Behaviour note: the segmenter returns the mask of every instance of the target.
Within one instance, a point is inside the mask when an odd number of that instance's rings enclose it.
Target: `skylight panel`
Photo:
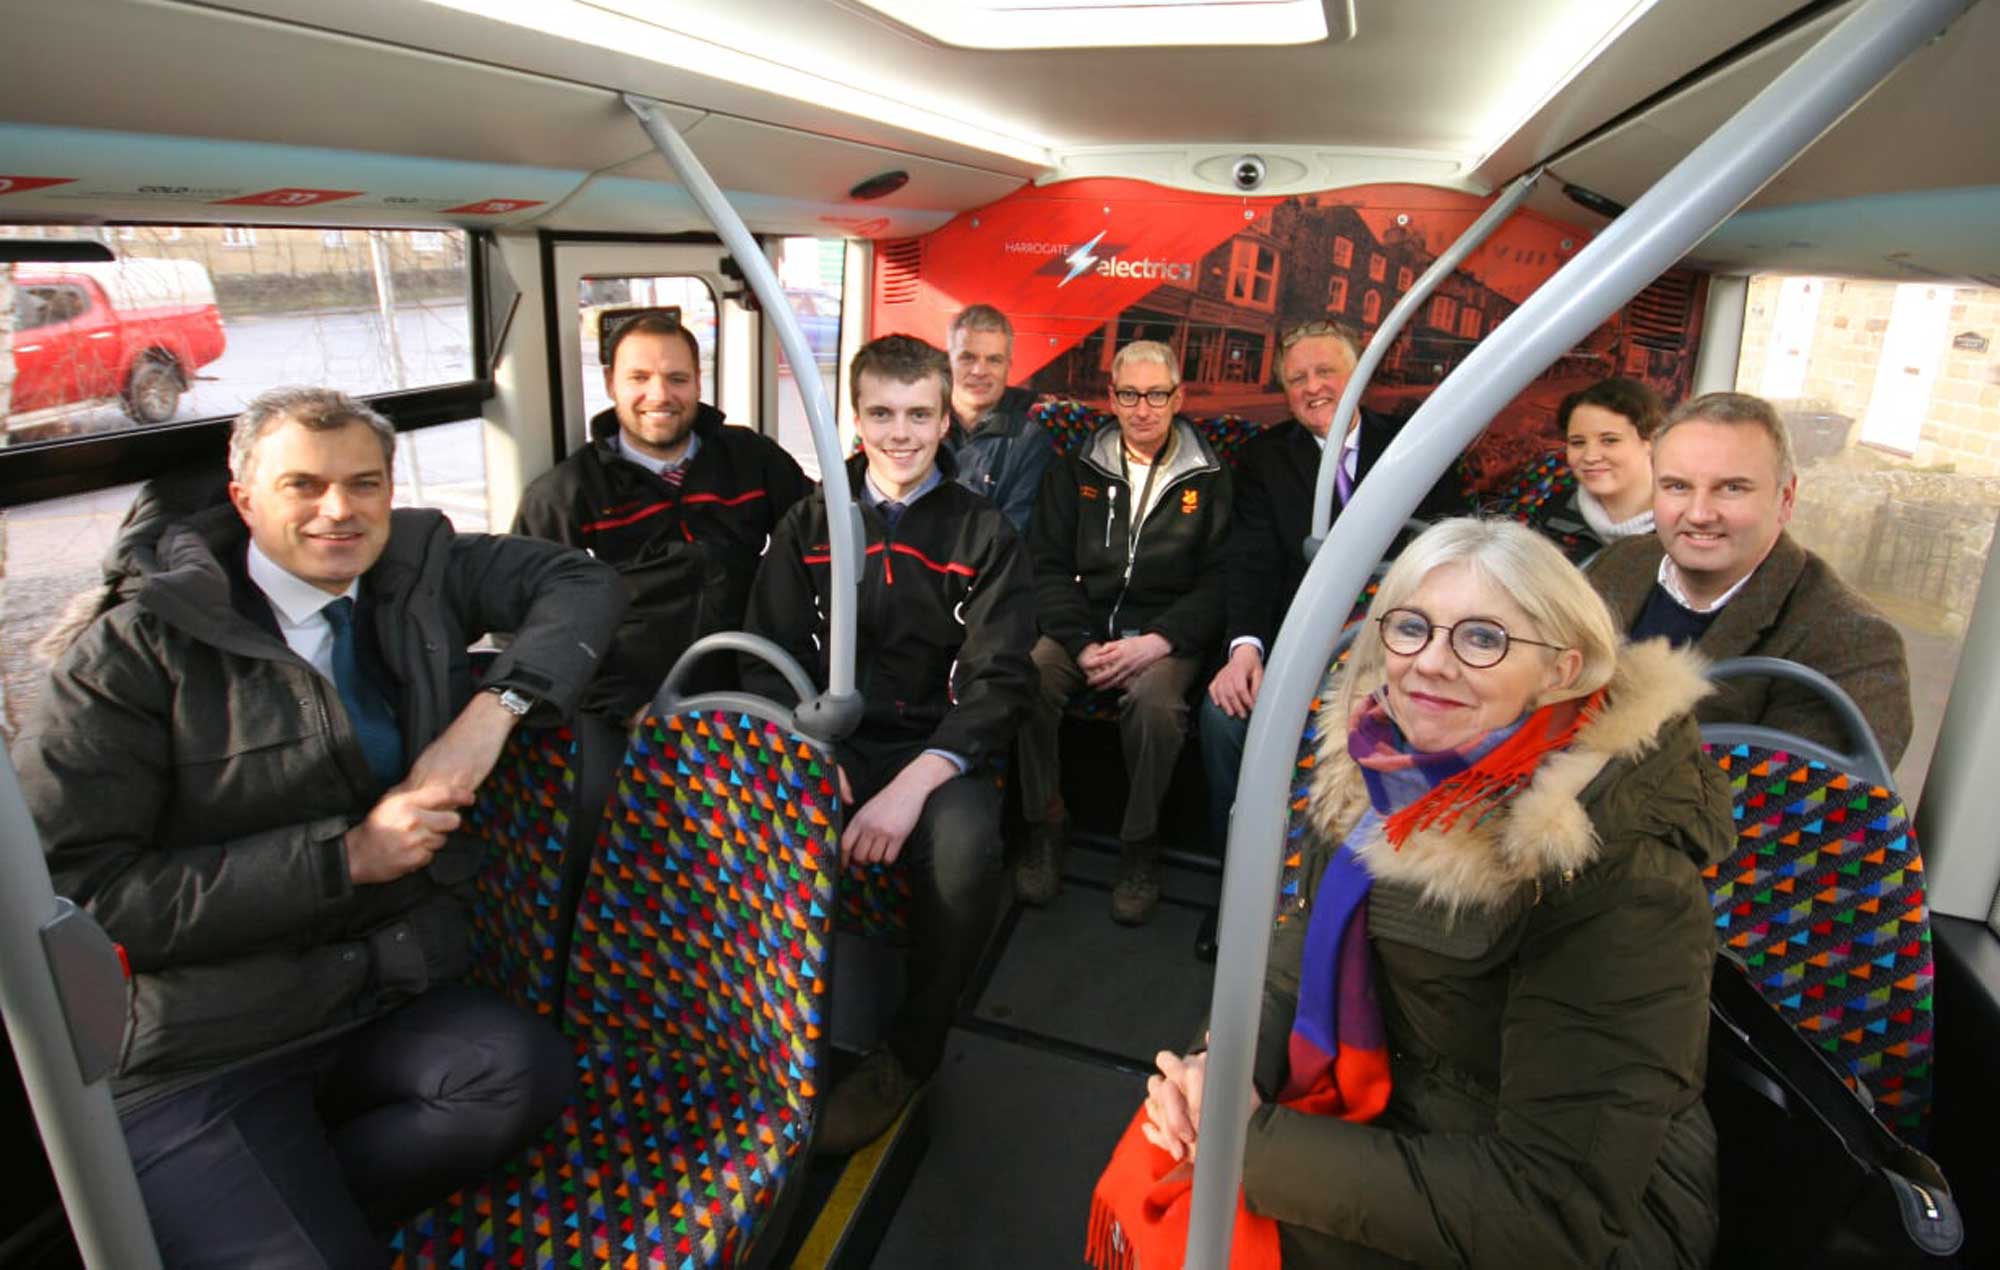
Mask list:
[[[947,45],[990,50],[1065,48],[1137,48],[1171,46],[1248,46],[1300,44],[1353,37],[1352,0],[1060,0],[848,0],[854,6],[870,9]],[[1329,31],[1329,8],[1342,29]]]

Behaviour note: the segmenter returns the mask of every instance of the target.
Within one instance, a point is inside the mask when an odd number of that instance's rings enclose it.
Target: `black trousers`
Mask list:
[[[945,782],[931,793],[900,855],[911,877],[910,952],[905,996],[884,1041],[909,1073],[923,1079],[937,1068],[961,996],[993,924],[1001,891],[1002,799],[991,772],[976,770]],[[857,797],[864,803],[922,751],[921,744],[875,748],[863,740],[843,747],[841,758]]]
[[[123,1116],[123,1128],[166,1267],[351,1270],[389,1265],[384,1236],[396,1221],[480,1177],[526,1144],[563,1108],[575,1076],[573,1049],[552,1027],[480,988],[443,986],[331,1042],[227,1072]]]

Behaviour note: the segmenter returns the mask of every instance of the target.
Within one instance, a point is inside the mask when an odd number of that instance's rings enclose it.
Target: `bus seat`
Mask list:
[[[1602,546],[1597,540],[1576,534],[1560,532],[1540,517],[1541,511],[1549,502],[1566,498],[1576,487],[1576,478],[1568,466],[1563,450],[1546,452],[1522,471],[1514,482],[1502,492],[1479,503],[1481,515],[1511,519],[1531,525],[1561,549],[1573,564],[1583,569]]]
[[[837,921],[840,932],[868,938],[881,938],[898,945],[908,943],[908,912],[911,901],[911,885],[906,867],[899,861],[891,863],[850,864],[840,876]]]
[[[768,1264],[796,1196],[817,1114],[826,1043],[825,1012],[839,823],[831,755],[735,703],[645,719],[633,734],[584,881],[561,1019],[578,1053],[578,1092],[540,1142],[491,1176],[417,1216],[394,1237],[399,1265],[419,1270],[494,1262],[535,1267],[615,1264],[714,1267]]]
[[[1866,1092],[1878,1119],[1901,1138],[1922,1145],[1932,1093],[1933,961],[1922,861],[1903,800],[1892,787],[1784,749],[1728,742],[1704,746],[1729,778],[1739,835],[1735,854],[1705,871],[1722,952],[1743,967],[1768,1002],[1841,1070],[1851,1087]]]
[[[543,1017],[553,1014],[560,998],[565,936],[569,918],[562,891],[576,789],[576,740],[570,726],[555,728],[519,728],[513,734],[467,815],[467,830],[486,844],[485,861],[474,881],[470,915],[474,981]]]

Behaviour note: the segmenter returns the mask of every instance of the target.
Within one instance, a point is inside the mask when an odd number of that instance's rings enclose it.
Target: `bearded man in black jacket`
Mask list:
[[[728,425],[721,411],[700,400],[699,348],[692,331],[665,312],[648,312],[612,329],[603,352],[606,388],[614,405],[590,420],[591,442],[536,479],[523,494],[513,531],[583,549],[620,572],[632,600],[599,674],[585,695],[584,707],[623,720],[647,705],[674,662],[697,638],[739,627],[755,567],[779,519],[813,488],[795,460],[775,441],[749,428]],[[688,688],[697,691],[734,687],[727,659],[710,657],[695,668]]]
[[[845,471],[866,528],[866,553],[858,594],[856,681],[865,703],[860,727],[836,746],[842,800],[849,809],[840,848],[845,862],[908,861],[912,877],[910,982],[885,1043],[832,1089],[816,1145],[829,1155],[849,1152],[880,1136],[939,1062],[960,995],[992,922],[1001,879],[1000,794],[994,777],[1029,699],[1034,616],[1030,566],[1010,524],[990,501],[956,483],[941,444],[949,427],[950,366],[943,352],[911,336],[887,336],[858,351],[849,374],[862,450]],[[752,588],[745,627],[785,647],[824,688],[832,580],[826,499],[821,492],[800,503],[780,524]],[[791,696],[781,676],[758,659],[744,660],[744,686],[781,702]]]

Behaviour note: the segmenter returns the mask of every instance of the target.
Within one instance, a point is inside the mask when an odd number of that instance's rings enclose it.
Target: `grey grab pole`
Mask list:
[[[156,1270],[161,1264],[127,1147],[108,1089],[102,1081],[86,1083],[41,932],[60,909],[12,763],[0,755],[0,1009],[54,1176],[84,1263],[94,1270]]]
[[[1438,387],[1378,462],[1336,524],[1329,549],[1316,553],[1282,624],[1248,730],[1227,854],[1191,1229],[1184,1264],[1191,1270],[1218,1270],[1226,1264],[1245,1144],[1253,1055],[1282,850],[1289,775],[1307,710],[1353,597],[1406,518],[1451,460],[1532,379],[1680,258],[1857,103],[1914,49],[1949,25],[1973,0],[1868,0],[1674,168],[1529,299]]]
[[[815,735],[838,738],[859,722],[861,702],[855,690],[856,618],[859,572],[865,535],[850,487],[839,477],[846,470],[833,414],[803,330],[784,297],[782,286],[747,226],[655,101],[628,93],[621,97],[731,251],[776,332],[802,398],[810,425],[828,511],[833,597],[830,625],[828,692],[817,702],[801,702],[796,716]]]
[[[1328,433],[1330,439],[1343,437],[1376,370],[1404,327],[1441,282],[1526,200],[1545,170],[1539,166],[1513,181],[1421,276],[1392,309],[1363,350],[1339,400]],[[1338,470],[1343,458],[1343,446],[1334,443],[1323,447],[1316,482],[1310,534],[1305,548],[1308,558],[1317,553],[1333,522]]]
[[[1989,797],[1993,771],[1992,757],[2000,748],[2000,675],[1991,656],[1961,656],[1938,735],[1935,751],[1915,814],[1915,829],[1922,848],[1927,896],[1932,913],[1983,921],[1991,918],[1996,890],[2000,890],[2000,862],[1990,848],[1993,820]],[[2000,551],[1989,551],[1973,612],[1962,645],[1965,650],[1991,649],[2000,638]]]

